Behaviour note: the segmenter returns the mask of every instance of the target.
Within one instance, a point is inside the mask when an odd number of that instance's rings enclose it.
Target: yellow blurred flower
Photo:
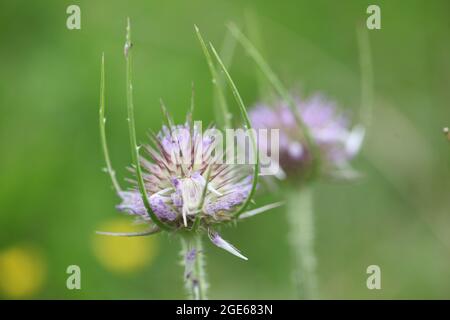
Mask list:
[[[18,299],[30,297],[39,290],[44,282],[46,274],[46,264],[39,250],[35,248],[23,245],[8,248],[0,252],[0,292],[9,298]]]
[[[111,271],[119,273],[131,273],[137,271],[146,265],[152,262],[158,250],[158,242],[156,236],[130,237],[122,237],[99,235],[94,235],[93,244],[94,254],[102,265]],[[116,218],[105,222],[100,225],[97,230],[101,231],[116,232],[133,232],[142,231],[147,226],[137,225],[132,225],[128,219],[120,218]]]

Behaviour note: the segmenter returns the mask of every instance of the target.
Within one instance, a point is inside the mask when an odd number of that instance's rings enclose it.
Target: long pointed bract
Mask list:
[[[118,196],[122,190],[116,178],[116,174],[112,167],[107,144],[106,138],[105,125],[106,121],[105,114],[105,81],[104,54],[102,54],[101,71],[100,97],[99,121],[100,133],[102,148],[105,161],[106,165],[106,169],[110,177],[115,190]]]
[[[140,232],[112,232],[96,231],[96,234],[103,235],[111,236],[124,237],[131,237],[146,236],[151,235],[157,233],[161,231],[159,228],[153,228],[148,230]]]
[[[221,59],[217,53],[213,45],[210,44],[211,49],[225,76],[234,96],[237,103],[239,107],[246,126],[246,129],[250,130],[251,142],[254,154],[254,159],[256,159],[254,167],[253,174],[252,187],[248,196],[246,200],[239,210],[237,211],[236,216],[237,218],[242,213],[243,213],[250,203],[252,199],[255,192],[258,180],[259,172],[259,153],[256,141],[252,127],[246,108],[238,90],[226,68]]]
[[[357,30],[359,53],[360,64],[361,78],[361,102],[360,117],[362,125],[367,129],[369,128],[372,120],[373,100],[374,95],[373,84],[373,70],[369,37],[368,32],[366,28],[360,25]]]
[[[231,113],[229,112],[224,93],[219,83],[217,72],[212,60],[211,56],[205,43],[198,27],[194,25],[195,30],[204,54],[207,61],[208,67],[210,71],[211,76],[213,85],[214,85],[218,101],[223,118],[224,128],[231,128]]]
[[[209,236],[212,243],[219,247],[240,258],[244,260],[248,260],[248,258],[241,254],[239,250],[232,245],[226,241],[216,232],[209,230]]]
[[[251,210],[247,211],[243,213],[239,216],[239,219],[244,219],[255,216],[256,215],[275,208],[282,206],[285,203],[283,202],[277,202],[270,204]]]
[[[139,161],[139,147],[137,147],[134,118],[134,109],[132,97],[132,83],[131,79],[132,73],[132,60],[131,47],[132,49],[131,37],[130,22],[128,18],[126,40],[124,51],[126,62],[126,76],[127,98],[128,119],[132,159],[136,172],[136,176],[143,203],[152,221],[160,228],[166,230],[171,230],[171,228],[159,220],[151,208],[147,195],[147,193],[142,175],[142,172]]]

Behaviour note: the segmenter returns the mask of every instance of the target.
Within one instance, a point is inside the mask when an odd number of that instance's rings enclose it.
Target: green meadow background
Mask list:
[[[258,28],[259,48],[286,85],[304,95],[322,92],[351,113],[355,123],[359,120],[361,93],[357,27],[365,21],[368,4],[378,4],[381,8],[382,30],[369,31],[373,59],[375,97],[372,123],[362,151],[353,164],[364,176],[353,183],[318,182],[315,196],[316,246],[321,299],[450,298],[450,143],[442,133],[442,128],[450,125],[450,2],[445,0],[359,1],[237,1],[2,1],[0,8],[0,299],[51,299],[169,299],[184,298],[178,238],[165,235],[135,239],[109,239],[93,234],[97,229],[122,231],[131,227],[132,221],[114,210],[119,200],[114,193],[109,178],[102,170],[104,163],[99,140],[98,117],[100,65],[102,51],[106,60],[107,133],[113,165],[123,186],[130,160],[125,101],[125,64],[123,56],[126,16],[131,17],[134,47],[134,92],[138,140],[145,143],[148,129],[157,131],[162,121],[158,100],[162,97],[176,121],[182,121],[190,104],[191,82],[195,84],[196,106],[195,118],[209,123],[214,120],[212,87],[206,63],[192,27],[197,24],[206,38],[220,48],[226,33],[226,23],[234,20],[247,34],[249,17]],[[223,237],[241,249],[250,261],[240,260],[206,242],[205,246],[211,299],[294,299],[284,209],[280,208],[222,231]],[[237,46],[230,71],[248,107],[258,101],[260,76],[250,58]],[[381,266],[382,290],[368,290],[366,268],[373,264]],[[66,8],[73,3],[81,7],[81,30],[68,30]],[[81,290],[68,290],[66,269],[70,264],[81,267]],[[281,199],[285,190],[262,196],[256,199],[259,205]],[[238,108],[230,98],[234,113],[238,116]]]

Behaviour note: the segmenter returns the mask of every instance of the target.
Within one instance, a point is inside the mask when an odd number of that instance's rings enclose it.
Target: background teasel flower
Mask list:
[[[253,59],[281,99],[275,106],[257,105],[251,112],[252,123],[256,129],[279,129],[280,178],[286,177],[296,187],[291,187],[288,192],[284,193],[287,205],[287,216],[290,229],[289,240],[292,249],[293,271],[294,280],[299,298],[309,299],[318,297],[318,286],[316,274],[316,267],[317,263],[314,247],[314,225],[313,186],[315,181],[323,175],[332,175],[340,177],[350,178],[356,175],[349,165],[349,161],[359,150],[364,137],[365,128],[360,124],[351,129],[348,122],[348,118],[339,112],[335,104],[318,95],[308,99],[301,99],[293,97],[285,87],[253,44],[235,25],[231,24],[229,28],[232,34],[244,48],[249,56]],[[361,65],[365,72],[362,98],[365,111],[370,111],[372,94],[371,67],[369,43],[365,33],[360,32],[360,38],[362,57]],[[264,135],[258,142],[258,146],[261,152],[267,153],[271,144]],[[365,112],[366,125],[370,117],[369,112]]]
[[[350,178],[355,175],[348,162],[356,155],[360,148],[364,137],[364,129],[360,124],[350,128],[349,117],[341,112],[334,102],[329,101],[323,95],[316,95],[308,99],[295,98],[297,112],[301,117],[311,136],[319,154],[321,174]],[[305,139],[304,135],[295,118],[294,113],[285,102],[280,101],[274,107],[267,104],[258,104],[249,112],[254,129],[279,129],[279,140],[280,166],[283,171],[298,180],[298,176],[307,176],[313,161],[313,152]],[[270,145],[265,136],[261,135],[258,141],[258,146],[261,152],[270,152]]]
[[[278,206],[280,203],[271,204],[255,209],[246,211],[253,197],[256,188],[259,169],[259,160],[255,137],[250,134],[256,161],[253,167],[228,160],[228,150],[224,153],[220,149],[224,145],[216,140],[215,129],[211,128],[204,133],[201,129],[201,122],[192,122],[194,103],[192,97],[191,110],[184,125],[174,125],[163,104],[162,107],[167,123],[158,134],[152,136],[153,146],[145,145],[150,161],[140,156],[136,140],[131,75],[132,47],[130,25],[128,20],[125,48],[128,121],[133,165],[132,170],[135,174],[134,189],[123,191],[116,179],[109,156],[105,133],[104,96],[104,58],[102,58],[100,116],[100,132],[106,165],[113,184],[122,201],[116,209],[137,216],[139,220],[149,224],[148,231],[137,233],[124,233],[96,232],[103,235],[122,236],[142,236],[149,235],[162,231],[180,235],[182,240],[182,263],[185,267],[184,278],[190,297],[197,299],[205,299],[207,287],[203,256],[203,251],[200,237],[202,233],[207,233],[212,243],[242,259],[247,260],[236,248],[221,237],[214,227],[250,217]],[[251,124],[245,107],[233,81],[213,46],[209,45],[232,90],[245,121],[247,128],[251,129]],[[196,26],[196,31],[210,67],[216,73],[209,52]]]
[[[335,104],[327,100],[322,96],[317,95],[305,100],[295,99],[296,105],[294,111],[283,102],[273,107],[265,105],[257,105],[250,113],[253,126],[257,129],[279,129],[279,148],[281,177],[289,177],[289,182],[298,186],[286,193],[288,219],[290,227],[289,240],[293,249],[293,257],[295,261],[294,277],[296,278],[298,292],[302,298],[317,298],[318,288],[315,271],[317,264],[313,248],[314,238],[313,196],[312,179],[323,176],[331,176],[341,178],[352,178],[357,175],[348,162],[359,152],[364,136],[364,128],[359,125],[350,130],[348,117],[340,112]],[[294,112],[299,114],[311,137],[313,145],[308,144],[302,131],[295,117]],[[258,146],[261,152],[267,152],[270,145],[264,135],[259,137]],[[313,172],[315,161],[318,161],[319,172]]]

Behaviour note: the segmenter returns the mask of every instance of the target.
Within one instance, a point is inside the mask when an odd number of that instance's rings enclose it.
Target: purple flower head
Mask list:
[[[253,180],[249,179],[250,167],[246,165],[225,163],[211,151],[214,146],[214,137],[209,129],[207,134],[203,135],[199,123],[187,124],[169,127],[165,126],[154,138],[154,146],[144,146],[151,160],[141,158],[140,162],[144,173],[144,180],[150,205],[157,217],[164,222],[177,228],[184,227],[192,227],[195,220],[199,218],[203,227],[231,220],[240,205],[244,203],[249,195]],[[145,208],[139,191],[136,189],[120,193],[123,202],[116,207],[120,210],[148,220],[149,216]]]
[[[215,226],[221,224],[247,218],[279,206],[281,203],[270,204],[241,213],[242,205],[248,202],[252,187],[252,166],[234,161],[228,161],[227,153],[217,149],[223,147],[222,142],[214,143],[223,136],[214,133],[215,128],[210,128],[203,133],[199,121],[192,124],[189,120],[185,125],[176,125],[164,126],[158,134],[153,136],[153,146],[145,146],[148,158],[140,157],[140,163],[149,205],[158,219],[175,231],[183,229],[207,232],[212,242],[217,246],[243,259],[247,259],[233,246],[220,237],[218,233],[213,230]],[[117,209],[135,216],[140,220],[153,225],[152,219],[142,200],[142,195],[136,187],[128,191],[119,192],[122,202],[118,205]],[[184,258],[187,266],[185,277],[189,277],[191,268],[199,253],[194,250],[188,250]]]
[[[350,129],[349,118],[339,111],[335,103],[327,100],[321,95],[316,95],[308,99],[302,100],[297,97],[296,102],[297,111],[310,134],[312,142],[316,145],[323,173],[332,174],[349,168],[349,162],[359,151],[364,135],[364,130],[360,125]],[[284,173],[301,173],[308,169],[313,160],[313,151],[307,143],[301,128],[298,124],[294,114],[287,104],[280,102],[273,107],[262,104],[256,105],[250,113],[250,118],[255,129],[279,129],[279,164]],[[270,152],[270,145],[263,136],[257,141],[261,152]]]

